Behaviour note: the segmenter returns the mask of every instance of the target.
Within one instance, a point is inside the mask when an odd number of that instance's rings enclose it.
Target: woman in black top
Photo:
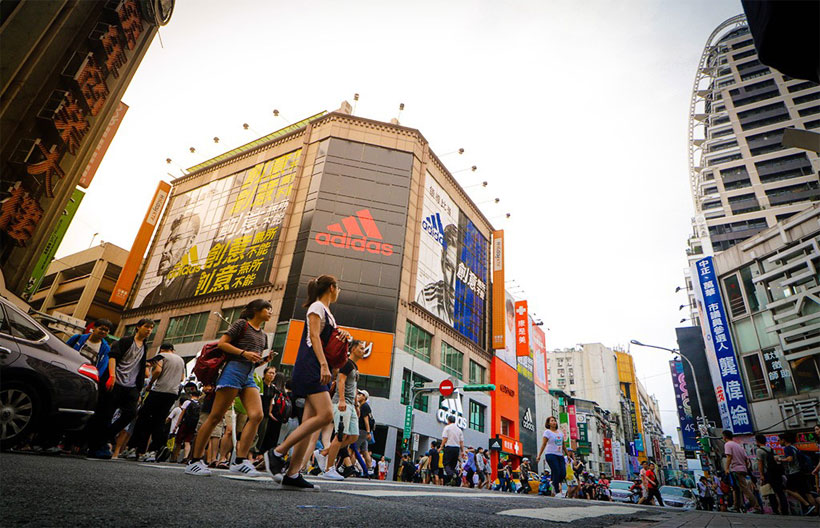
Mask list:
[[[196,439],[191,460],[186,468],[186,474],[206,476],[211,473],[207,466],[201,459],[211,433],[231,406],[238,395],[247,413],[248,419],[236,448],[236,459],[230,466],[230,471],[248,476],[262,476],[247,457],[263,415],[260,393],[253,377],[253,372],[257,365],[269,360],[270,356],[263,358],[262,354],[267,347],[267,339],[261,328],[263,324],[271,318],[271,305],[268,301],[257,299],[248,304],[240,315],[240,319],[232,324],[218,342],[218,348],[228,356],[216,384],[216,392],[211,413],[201,426]]]

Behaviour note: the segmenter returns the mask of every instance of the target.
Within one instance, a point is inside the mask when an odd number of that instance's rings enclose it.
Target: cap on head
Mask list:
[[[357,392],[365,397],[365,400],[369,399],[369,393],[367,390],[361,389],[357,391]]]

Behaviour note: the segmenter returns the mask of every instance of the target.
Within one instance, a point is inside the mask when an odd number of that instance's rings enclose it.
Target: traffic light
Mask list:
[[[464,385],[461,389],[465,391],[473,391],[490,392],[495,391],[496,388],[494,384],[476,384],[474,385]]]

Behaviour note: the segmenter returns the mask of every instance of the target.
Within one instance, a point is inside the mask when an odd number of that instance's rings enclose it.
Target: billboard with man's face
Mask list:
[[[289,202],[301,150],[296,150],[174,197],[166,214],[166,220],[149,257],[144,279],[135,298],[134,307],[149,306],[171,301],[259,285],[268,281],[279,236],[279,229]]]
[[[426,179],[423,203],[422,231],[418,263],[416,302],[428,311],[457,330],[480,346],[484,346],[486,325],[485,320],[488,272],[489,243],[470,219],[459,209],[428,171]]]

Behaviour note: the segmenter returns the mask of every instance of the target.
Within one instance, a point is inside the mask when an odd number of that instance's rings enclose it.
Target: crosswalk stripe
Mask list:
[[[527,508],[506,510],[498,512],[496,514],[552,521],[557,522],[568,522],[584,518],[597,517],[608,515],[627,515],[640,511],[640,509],[631,507],[611,505],[591,505],[587,506],[577,506],[542,508]]]
[[[499,493],[494,493],[490,492],[482,493],[474,493],[449,491],[437,492],[433,491],[395,490],[389,490],[370,489],[366,490],[330,490],[339,493],[382,498],[393,497],[427,497],[431,498],[446,497],[475,498],[494,498],[507,499],[509,496]]]

